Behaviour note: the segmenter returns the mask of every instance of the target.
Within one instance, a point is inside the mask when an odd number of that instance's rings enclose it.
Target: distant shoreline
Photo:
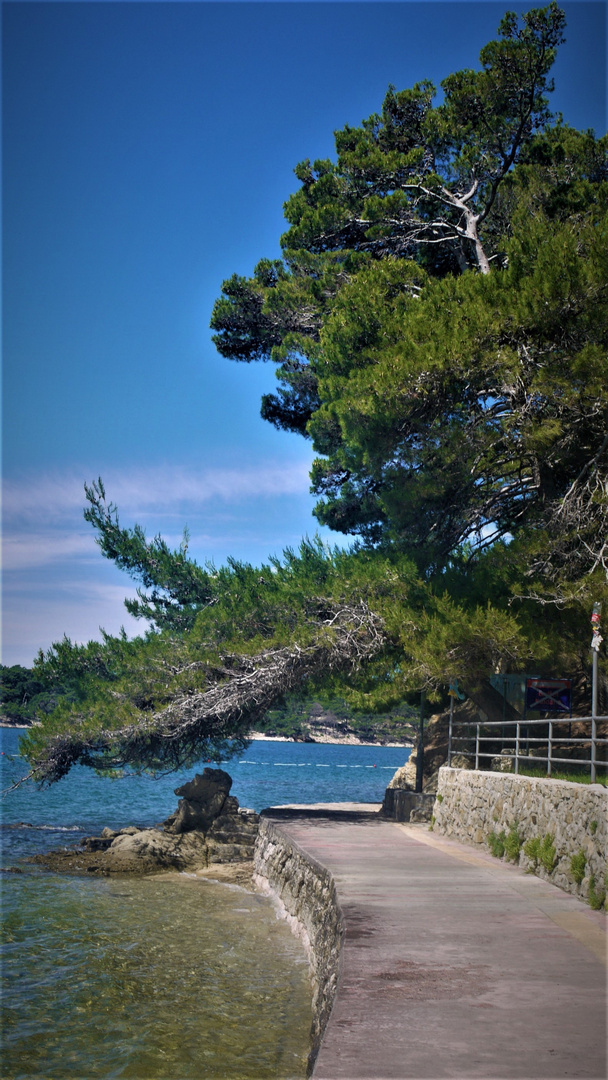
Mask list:
[[[281,736],[270,736],[258,731],[251,731],[248,737],[257,741],[288,742],[299,742],[303,744],[310,742],[316,744],[382,747],[382,746],[395,748],[412,749],[415,743],[411,742],[373,742],[360,740],[357,736],[351,735],[341,737],[337,736],[333,737],[322,735],[311,736],[310,740],[302,740]]]
[[[300,740],[282,736],[271,736],[259,731],[251,731],[248,736],[251,740],[257,741],[280,742],[291,743],[295,742],[334,745],[345,745],[379,747],[384,746],[394,748],[413,749],[414,742],[373,742],[360,740],[354,735],[332,737],[324,735],[317,735],[308,740]],[[29,725],[17,724],[0,720],[0,728],[26,731],[36,724]]]

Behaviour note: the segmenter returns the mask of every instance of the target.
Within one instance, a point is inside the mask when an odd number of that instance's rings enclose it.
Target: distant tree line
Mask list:
[[[47,677],[21,665],[4,666],[0,664],[0,718],[16,726],[28,726],[36,720],[40,720],[54,710],[60,698],[66,694],[60,686],[51,686]]]

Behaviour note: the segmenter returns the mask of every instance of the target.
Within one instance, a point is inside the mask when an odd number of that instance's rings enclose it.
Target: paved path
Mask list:
[[[442,1078],[494,1080],[509,1078],[554,1080],[567,1077],[606,1079],[606,916],[539,879],[472,848],[433,834],[423,825],[400,825],[369,816],[296,816],[276,821],[304,850],[329,869],[335,878],[346,929],[338,994],[314,1070],[314,1080],[438,1080]]]

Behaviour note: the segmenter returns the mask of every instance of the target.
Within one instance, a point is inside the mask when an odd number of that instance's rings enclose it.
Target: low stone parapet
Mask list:
[[[336,994],[344,925],[333,878],[327,869],[303,852],[278,823],[263,817],[260,822],[254,860],[254,882],[257,888],[273,898],[294,932],[302,941],[310,961],[313,996],[312,1004],[311,1049],[309,1060],[309,1073],[314,1064]]]
[[[382,816],[398,822],[414,822],[431,821],[435,799],[435,795],[423,792],[419,793],[412,790],[388,786],[386,790],[381,812]]]
[[[509,774],[449,768],[445,766],[439,770],[438,789],[433,810],[433,827],[436,831],[463,841],[488,847],[493,853],[510,860],[554,884],[599,906],[606,889],[607,854],[608,791],[602,786]]]

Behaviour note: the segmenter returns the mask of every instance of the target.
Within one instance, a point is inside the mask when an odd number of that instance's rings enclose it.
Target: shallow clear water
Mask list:
[[[175,878],[82,879],[30,874],[25,881],[7,876],[3,918],[5,939],[3,1008],[4,1012],[3,1077],[96,1078],[225,1078],[231,1080],[304,1076],[311,1016],[308,968],[302,948],[265,899],[238,889],[180,876]]]
[[[2,866],[19,866],[23,873],[3,873],[3,1043],[3,1077],[9,1080],[97,1080],[121,1077],[142,1080],[289,1080],[304,1077],[311,1015],[308,967],[300,944],[276,916],[270,901],[241,889],[181,875],[116,879],[58,876],[42,872],[22,861],[24,856],[76,842],[80,836],[130,824],[152,825],[166,818],[176,805],[173,789],[206,764],[158,781],[135,777],[110,782],[80,767],[46,793],[26,785],[2,800]],[[258,809],[281,802],[380,801],[389,778],[410,752],[401,748],[254,742],[241,760],[225,763],[234,780],[232,791],[243,805]],[[2,790],[27,771],[18,756],[18,731],[1,731],[0,773]]]

